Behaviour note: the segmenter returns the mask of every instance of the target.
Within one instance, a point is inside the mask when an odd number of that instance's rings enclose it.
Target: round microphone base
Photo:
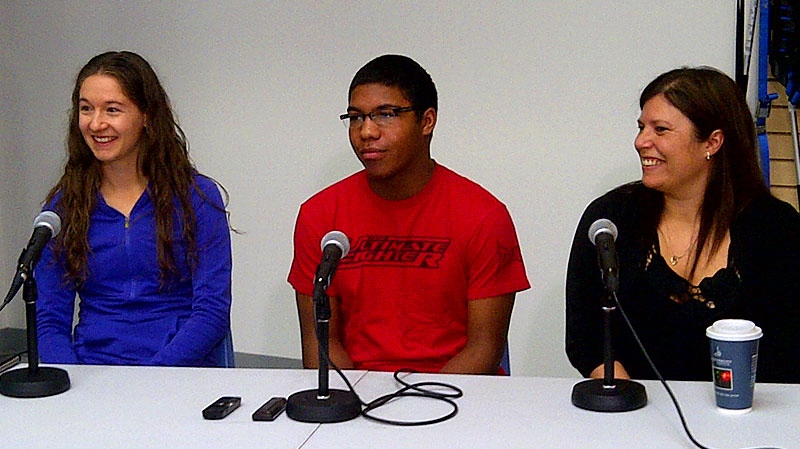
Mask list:
[[[574,386],[571,397],[573,405],[586,410],[604,412],[622,412],[635,410],[644,407],[647,402],[647,395],[643,385],[629,380],[615,379],[612,386],[607,386],[602,379],[592,379],[580,382]]]
[[[351,420],[359,416],[361,412],[361,403],[358,397],[350,391],[331,389],[327,398],[318,400],[318,390],[308,390],[295,393],[290,396],[287,401],[286,412],[288,417],[296,421],[316,423],[333,423]]]
[[[23,368],[10,371],[0,375],[0,394],[10,397],[27,398],[45,397],[62,393],[66,391],[70,388],[70,380],[66,371],[60,368],[46,367],[40,367],[33,373],[27,368]]]

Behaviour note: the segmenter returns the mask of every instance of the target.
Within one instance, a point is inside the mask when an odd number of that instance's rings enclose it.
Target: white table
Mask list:
[[[455,384],[464,390],[464,396],[456,401],[461,411],[453,420],[430,426],[405,428],[385,425],[360,417],[345,423],[319,425],[292,421],[283,413],[275,422],[252,422],[251,413],[271,396],[285,396],[317,387],[316,370],[228,369],[84,366],[66,366],[73,385],[66,393],[46,398],[24,399],[0,397],[0,419],[3,447],[53,448],[349,448],[691,448],[668,396],[657,382],[645,382],[650,403],[641,410],[613,414],[584,411],[570,404],[571,388],[579,379],[441,375],[415,374],[410,380],[435,380]],[[716,410],[710,383],[672,382],[693,434],[704,445],[720,449],[766,446],[800,449],[800,385],[758,384],[753,412],[739,416],[724,415]],[[403,420],[431,418],[450,411],[445,405],[427,399],[405,398],[379,410],[381,416]],[[362,399],[367,401],[398,388],[390,373],[351,371],[346,373]],[[200,410],[222,395],[242,396],[242,407],[221,421],[204,421]],[[345,388],[335,373],[331,373],[331,388]]]
[[[460,411],[454,419],[431,426],[408,428],[393,427],[360,418],[346,423],[323,425],[302,449],[367,447],[384,448],[642,448],[695,448],[685,435],[676,412],[666,392],[659,382],[645,381],[649,402],[643,409],[622,413],[600,413],[583,410],[571,405],[571,388],[579,379],[439,375],[414,375],[407,380],[437,380],[460,386],[465,395],[457,401]],[[703,445],[717,449],[768,446],[800,449],[800,385],[757,384],[754,407],[750,413],[738,416],[724,415],[716,410],[711,382],[670,382],[694,436]],[[382,417],[404,420],[433,418],[449,412],[446,405],[423,399],[405,398],[379,411]],[[397,388],[390,374],[368,372],[355,388],[363,400],[368,401]]]
[[[282,415],[275,422],[252,422],[251,413],[272,396],[287,396],[293,392],[317,388],[317,371],[304,370],[80,366],[62,366],[69,374],[72,388],[61,394],[43,398],[12,398],[0,396],[0,425],[2,446],[6,448],[109,448],[181,448],[204,449],[241,448],[298,448],[318,428],[317,424],[295,422]],[[202,409],[223,395],[242,396],[241,407],[223,420],[211,421],[202,418]],[[347,372],[351,382],[356,382],[365,372]],[[331,387],[343,388],[345,384],[331,376]]]

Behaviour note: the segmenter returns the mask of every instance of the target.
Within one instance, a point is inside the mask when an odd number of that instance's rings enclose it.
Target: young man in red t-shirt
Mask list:
[[[385,54],[369,62],[357,72],[350,86],[347,113],[340,116],[348,127],[351,146],[364,169],[317,193],[301,206],[295,229],[295,254],[288,280],[296,291],[305,367],[317,367],[318,359],[313,298],[315,268],[321,259],[320,239],[331,230],[343,231],[350,239],[351,250],[341,261],[327,291],[331,306],[329,357],[338,367],[390,371],[405,368],[426,372],[469,373],[497,373],[507,342],[507,334],[516,292],[529,288],[514,225],[505,206],[479,185],[436,163],[430,156],[430,143],[437,119],[437,97],[435,85],[425,70],[409,57]]]

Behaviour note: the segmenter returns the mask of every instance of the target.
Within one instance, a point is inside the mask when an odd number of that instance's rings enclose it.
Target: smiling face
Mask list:
[[[713,157],[722,142],[722,135],[720,130],[712,132],[706,141],[698,140],[695,126],[684,114],[670,103],[663,95],[659,94],[648,100],[643,106],[638,123],[639,131],[634,143],[636,149],[639,154],[642,168],[642,181],[644,185],[668,195],[679,197],[702,196],[706,187],[711,166],[706,155]]]
[[[388,123],[380,127],[370,118],[366,118],[360,126],[349,128],[349,139],[356,156],[365,168],[369,180],[374,190],[377,185],[391,185],[395,189],[406,191],[419,190],[429,178],[432,163],[429,150],[430,141],[436,121],[436,111],[430,107],[419,117],[415,111],[399,114]],[[393,108],[403,108],[412,106],[399,88],[376,83],[357,85],[350,95],[348,113],[365,114]]]
[[[86,78],[80,88],[78,108],[79,108],[79,127],[84,140],[96,158],[105,166],[112,164],[128,166],[137,169],[136,165],[140,146],[140,139],[147,119],[140,110],[124,93],[118,81],[112,76],[97,73]]]

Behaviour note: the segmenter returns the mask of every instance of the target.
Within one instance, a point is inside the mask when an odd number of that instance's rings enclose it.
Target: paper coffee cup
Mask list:
[[[738,319],[717,320],[713,325],[708,327],[706,333],[710,340],[711,358],[713,381],[717,406],[723,411],[739,413],[745,413],[751,410],[756,376],[759,340],[762,336],[762,330],[751,321]]]

